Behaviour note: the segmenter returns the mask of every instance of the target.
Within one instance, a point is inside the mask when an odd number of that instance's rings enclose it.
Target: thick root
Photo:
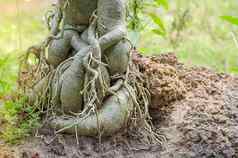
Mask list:
[[[60,97],[61,105],[64,111],[64,112],[68,113],[73,112],[79,112],[82,110],[83,104],[83,98],[81,92],[83,90],[84,78],[85,74],[83,66],[82,60],[88,51],[89,48],[86,48],[81,51],[77,53],[74,57],[74,59],[71,64],[69,68],[64,72],[60,78],[61,84],[63,85],[59,85],[61,88],[59,92]]]
[[[78,133],[76,134],[87,136],[96,136],[100,133],[101,136],[106,136],[111,135],[115,133],[121,129],[126,125],[128,120],[130,116],[130,114],[133,109],[133,104],[130,96],[128,91],[124,88],[120,90],[114,95],[105,100],[104,104],[101,110],[99,110],[98,115],[94,114],[89,116],[86,118],[73,118],[65,119],[64,117],[60,116],[56,118],[51,121],[50,125],[60,132],[68,133],[73,134]]]
[[[48,50],[48,60],[47,58],[48,63],[56,67],[62,62],[66,60],[70,55],[71,43],[73,37],[78,35],[79,34],[75,31],[69,30],[65,31],[64,30],[64,34],[61,38],[52,40],[49,45]]]
[[[121,41],[109,48],[104,52],[105,56],[103,57],[105,58],[107,65],[108,63],[110,70],[109,68],[110,75],[123,74],[127,71],[128,66],[129,62],[129,55],[131,47],[129,42],[125,40],[121,40]]]

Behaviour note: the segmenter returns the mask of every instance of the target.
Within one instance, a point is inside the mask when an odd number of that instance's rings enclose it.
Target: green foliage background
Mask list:
[[[200,66],[205,66],[220,72],[225,72],[238,74],[238,47],[236,41],[238,30],[238,26],[230,24],[228,21],[232,23],[232,19],[225,17],[221,18],[221,16],[229,16],[238,17],[238,0],[169,0],[167,6],[166,0],[144,0],[138,11],[138,19],[132,19],[139,27],[134,28],[129,33],[129,37],[143,54],[152,55],[169,52],[173,52],[177,54],[179,60],[189,66],[197,65]],[[14,117],[9,111],[15,111],[15,114],[21,112],[20,107],[24,107],[23,103],[11,101],[9,97],[16,88],[16,84],[19,62],[19,58],[29,46],[36,44],[44,39],[47,34],[47,30],[42,18],[50,1],[44,0],[0,0],[0,7],[1,11],[0,20],[0,108],[4,103],[5,110],[1,111],[7,118],[10,123]],[[18,131],[19,135],[30,127],[23,127],[30,122],[36,123],[37,115],[30,115],[32,110],[28,108],[29,119],[23,121],[22,131]],[[14,129],[4,136],[9,140],[13,139]]]
[[[140,50],[145,54],[154,54],[166,52],[175,52],[181,61],[188,65],[199,65],[208,67],[220,72],[238,73],[237,47],[233,38],[237,36],[237,26],[229,24],[220,18],[220,16],[229,15],[238,16],[237,7],[238,9],[238,1],[234,0],[228,0],[230,1],[222,0],[217,1],[215,0],[201,0],[197,1],[193,0],[188,1],[186,0],[176,0],[174,1],[170,1],[168,10],[158,9],[158,11],[164,22],[167,33],[164,38],[153,33],[149,28],[155,26],[152,22],[147,29],[143,30],[139,44]]]

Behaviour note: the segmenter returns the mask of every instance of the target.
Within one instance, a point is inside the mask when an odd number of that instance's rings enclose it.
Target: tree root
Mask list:
[[[65,82],[66,87],[70,84],[74,86],[71,81],[69,82],[61,78],[67,70],[72,72],[65,75],[69,77],[75,76],[75,83],[78,83],[79,79],[85,83],[80,87],[67,89],[72,93],[64,93],[69,96],[73,93],[80,97],[83,96],[83,101],[84,106],[82,112],[74,111],[71,113],[75,116],[64,116],[66,115],[57,116],[50,121],[50,125],[56,129],[58,134],[61,132],[88,136],[108,136],[114,134],[130,123],[129,132],[136,131],[136,135],[146,144],[157,144],[165,141],[164,137],[154,130],[149,113],[150,98],[150,94],[146,83],[147,79],[140,71],[136,64],[132,63],[132,60],[130,56],[127,72],[125,76],[123,75],[118,79],[113,81],[113,77],[110,78],[107,71],[103,74],[104,69],[107,65],[102,62],[102,55],[100,41],[96,35],[96,19],[93,20],[88,30],[88,40],[89,46],[87,50],[87,55],[78,57],[77,54],[61,63],[55,70],[50,69],[50,67],[47,62],[40,62],[45,60],[45,50],[52,38],[53,39],[62,38],[53,36],[60,29],[58,29],[60,22],[64,22],[64,19],[56,19],[56,27],[53,31],[51,36],[44,42],[40,48],[39,64],[40,68],[38,72],[41,75],[36,78],[45,78],[42,85],[36,91],[38,97],[41,93],[44,96],[36,98],[35,106],[43,105],[42,111],[47,112],[54,107],[62,105],[62,83]],[[74,60],[80,60],[73,69],[70,69]],[[46,73],[41,69],[42,65],[48,68]],[[109,89],[110,80],[116,83]],[[64,35],[64,27],[59,35]],[[81,108],[78,102],[74,102],[76,106]],[[63,101],[66,103],[70,102],[68,98]],[[85,75],[79,76],[79,71]],[[118,29],[114,33],[118,34]],[[84,57],[83,62],[80,57]],[[122,37],[123,34],[119,31]],[[79,66],[79,64],[84,64]]]
[[[98,128],[99,128],[102,136],[107,136],[119,131],[121,129],[127,125],[128,120],[133,109],[133,103],[130,96],[128,91],[124,88],[121,88],[116,94],[118,95],[111,96],[107,99],[106,99],[104,103],[104,107],[98,112],[98,116],[94,115],[91,115],[85,118],[68,118],[66,119],[62,117],[58,117],[54,118],[51,122],[51,126],[57,129],[58,131],[56,132],[61,132],[75,134],[75,130],[78,132],[76,133],[80,135],[91,136],[95,136],[99,133]],[[99,123],[100,121],[100,127],[98,127]]]

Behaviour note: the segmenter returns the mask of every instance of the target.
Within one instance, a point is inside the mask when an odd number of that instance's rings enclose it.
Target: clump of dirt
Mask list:
[[[171,53],[158,56],[146,57],[141,56],[136,53],[134,53],[134,57],[133,58],[135,63],[139,66],[140,70],[148,79],[149,89],[152,96],[151,100],[152,98],[151,108],[155,108],[159,109],[163,107],[163,106],[167,106],[171,104],[172,102],[183,99],[185,96],[187,91],[183,82],[180,80],[179,71],[178,67],[181,66],[178,62],[178,61],[175,55]]]
[[[16,146],[22,157],[71,157],[75,158],[80,157],[136,157],[140,158],[145,157],[154,158],[158,157],[169,158],[199,158],[218,157],[237,158],[238,152],[238,78],[230,75],[217,73],[206,68],[198,67],[189,68],[178,62],[176,56],[171,53],[162,55],[155,57],[143,57],[134,52],[133,57],[133,61],[144,75],[152,96],[152,103],[150,111],[155,127],[165,136],[167,140],[162,146],[158,145],[144,145],[137,139],[131,135],[129,136],[124,133],[119,133],[113,137],[105,138],[99,143],[97,139],[85,137],[78,137],[78,139],[73,135],[55,135],[49,128],[43,128],[38,132],[42,135],[38,138],[31,138],[20,146]]]

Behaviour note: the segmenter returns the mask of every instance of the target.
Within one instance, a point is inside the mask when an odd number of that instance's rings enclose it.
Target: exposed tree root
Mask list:
[[[22,82],[22,74],[19,81],[24,88],[30,90],[30,100],[34,100],[34,106],[44,114],[48,120],[51,115],[57,117],[49,123],[56,128],[57,133],[62,132],[73,133],[77,135],[102,136],[112,135],[128,125],[128,119],[130,124],[128,132],[133,133],[145,144],[161,144],[166,140],[158,131],[154,129],[149,112],[149,106],[151,103],[151,99],[147,77],[140,69],[140,65],[132,63],[132,57],[128,58],[129,49],[127,40],[123,39],[126,33],[125,22],[125,2],[121,0],[119,4],[115,1],[101,0],[98,10],[99,13],[98,18],[94,13],[91,19],[89,28],[83,33],[87,34],[87,40],[88,46],[79,51],[73,56],[65,60],[54,69],[46,60],[45,49],[50,45],[51,41],[65,38],[68,39],[68,35],[63,32],[67,30],[64,26],[65,9],[69,6],[68,1],[65,1],[63,8],[56,8],[55,15],[48,14],[48,23],[52,32],[50,36],[38,47],[32,47],[25,58],[24,66],[27,66],[25,72],[30,72],[33,77],[25,79],[28,81],[39,81],[35,84],[28,86]],[[29,52],[35,54],[38,59],[37,68],[30,67],[28,61]],[[108,8],[115,7],[113,13],[117,19],[108,19],[111,15],[104,10],[103,6]],[[111,26],[109,22],[115,24],[114,30],[107,30]],[[101,61],[105,58],[106,64]],[[36,68],[37,75],[33,74]],[[57,116],[59,112],[63,116]],[[62,43],[63,46],[68,43]],[[118,59],[123,61],[114,61]],[[98,33],[100,37],[96,37]],[[61,29],[59,27],[63,25]]]
[[[105,136],[114,134],[116,132],[126,125],[127,125],[127,122],[130,117],[130,111],[132,111],[133,105],[131,98],[129,94],[125,88],[120,89],[115,95],[106,99],[104,103],[104,107],[98,112],[98,116],[94,115],[94,114],[87,117],[79,118],[70,118],[58,117],[53,120],[52,119],[51,125],[57,129],[60,129],[57,133],[62,131],[68,133],[75,134],[76,130],[79,135],[93,136],[97,136],[98,134],[98,128],[100,128],[100,132]],[[98,119],[100,122],[100,127],[98,127]]]

